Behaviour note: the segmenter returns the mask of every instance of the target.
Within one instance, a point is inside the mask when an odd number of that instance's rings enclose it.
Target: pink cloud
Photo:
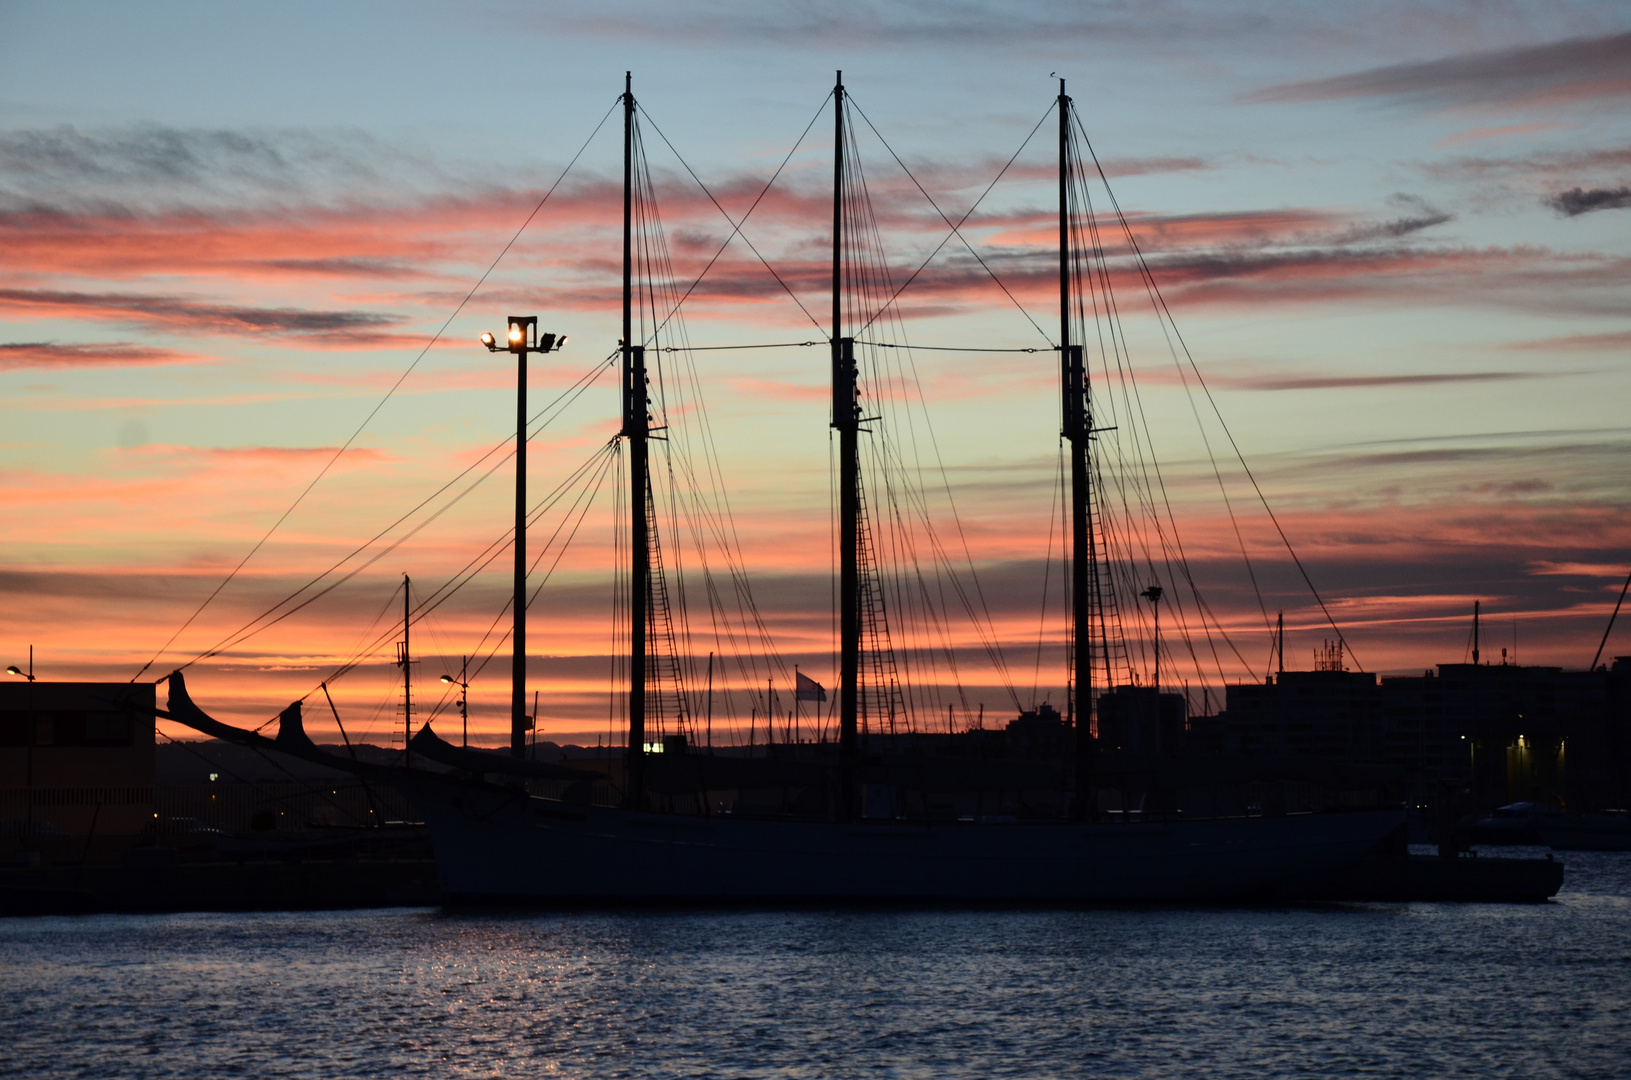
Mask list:
[[[1523,135],[1534,134],[1557,129],[1563,126],[1557,122],[1543,121],[1488,127],[1479,127],[1471,128],[1442,137],[1434,144],[1440,147],[1449,147],[1469,142]]]
[[[45,368],[60,368],[67,369],[211,363],[211,358],[171,349],[143,346],[122,342],[83,344],[62,344],[51,342],[0,343],[0,369]]]

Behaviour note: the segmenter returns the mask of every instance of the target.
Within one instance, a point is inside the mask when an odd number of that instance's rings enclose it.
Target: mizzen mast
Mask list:
[[[842,72],[838,71],[834,91],[835,129],[832,259],[832,427],[839,432],[839,495],[841,692],[840,705],[840,819],[849,821],[856,816],[857,790],[859,681],[861,632],[859,574],[859,499],[857,375],[853,337],[844,337],[842,323],[845,108]]]
[[[622,332],[623,435],[629,442],[630,515],[631,531],[628,732],[626,752],[628,801],[634,809],[644,807],[644,759],[647,668],[646,664],[648,609],[651,582],[648,525],[650,425],[644,347],[632,342],[634,134],[635,108],[631,73],[626,72],[624,96],[624,158]]]
[[[1092,817],[1092,774],[1096,747],[1091,723],[1093,710],[1091,630],[1097,581],[1097,562],[1091,512],[1090,462],[1092,427],[1090,396],[1082,344],[1073,344],[1072,259],[1070,225],[1070,98],[1065,91],[1065,79],[1059,79],[1058,179],[1060,323],[1061,327],[1062,433],[1069,444],[1071,487],[1072,692],[1069,699],[1075,725],[1075,817],[1085,819]]]

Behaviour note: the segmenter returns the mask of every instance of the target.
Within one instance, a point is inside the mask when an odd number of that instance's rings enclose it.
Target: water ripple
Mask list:
[[[0,919],[0,1041],[7,1075],[50,1077],[604,1076],[609,1077],[1329,1077],[1619,1077],[1631,1074],[1624,1034],[1631,995],[1631,854],[1571,854],[1569,886],[1556,903],[1535,907],[1460,905],[1355,905],[1283,910],[898,911],[446,914],[430,911]]]

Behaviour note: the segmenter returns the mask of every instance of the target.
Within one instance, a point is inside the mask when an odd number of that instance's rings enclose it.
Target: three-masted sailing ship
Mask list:
[[[190,701],[181,673],[170,675],[168,717],[216,737],[245,741],[373,775],[410,797],[431,831],[444,898],[512,903],[1012,902],[1220,901],[1291,896],[1313,879],[1356,864],[1403,825],[1403,811],[1387,809],[1200,817],[1175,813],[1101,814],[1096,793],[1104,787],[1094,728],[1095,640],[1103,641],[1101,543],[1094,517],[1094,405],[1078,322],[1080,253],[1072,250],[1072,99],[1059,86],[1059,260],[1061,431],[1069,459],[1071,671],[1067,759],[1050,763],[1065,793],[1053,818],[905,816],[870,795],[903,782],[900,758],[869,752],[861,715],[866,597],[863,476],[857,443],[864,426],[853,314],[846,309],[846,99],[841,74],[833,91],[835,126],[832,215],[831,425],[836,433],[839,669],[837,739],[801,757],[740,757],[651,752],[647,721],[653,569],[648,531],[650,414],[646,357],[633,325],[635,99],[627,81],[623,98],[625,180],[621,357],[622,429],[629,465],[626,739],[614,806],[593,796],[608,774],[521,757],[526,716],[520,698],[512,705],[512,755],[452,746],[424,727],[410,744],[414,755],[452,770],[366,767],[317,749],[302,731],[298,703],[285,711],[275,740],[215,722]],[[798,813],[718,812],[715,793],[756,788],[800,789]],[[550,797],[528,792],[528,781],[553,781]],[[517,556],[516,615],[521,618],[523,569]],[[517,629],[517,673],[525,657]],[[517,509],[518,549],[526,521]]]

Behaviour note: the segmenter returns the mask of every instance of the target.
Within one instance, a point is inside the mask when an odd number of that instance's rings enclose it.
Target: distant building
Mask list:
[[[1616,658],[1612,670],[1574,671],[1542,666],[1446,664],[1420,676],[1388,677],[1382,683],[1388,721],[1385,759],[1419,778],[1424,789],[1440,777],[1468,785],[1479,802],[1534,801],[1582,807],[1625,806],[1627,770],[1627,683],[1631,683],[1631,658]]]
[[[1383,727],[1382,702],[1376,675],[1338,670],[1286,671],[1263,682],[1227,686],[1225,712],[1221,720],[1222,750],[1254,757],[1313,757],[1370,763],[1379,761]]]
[[[1096,703],[1099,747],[1106,752],[1116,752],[1132,758],[1160,757],[1173,758],[1178,756],[1188,721],[1185,695],[1174,693],[1158,693],[1153,687],[1119,686],[1100,695]]]
[[[1518,800],[1548,802],[1572,808],[1625,808],[1631,801],[1631,657],[1619,657],[1610,668],[1582,671],[1511,665],[1444,664],[1419,676],[1384,677],[1340,670],[1287,671],[1262,682],[1227,686],[1225,709],[1215,716],[1194,718],[1184,739],[1187,756],[1315,759],[1395,768],[1417,803],[1429,802],[1441,781],[1466,789],[1478,805],[1489,806]]]
[[[1036,709],[1023,711],[1016,719],[1008,722],[1005,728],[1007,753],[1021,757],[1050,757],[1065,753],[1074,740],[1074,732],[1059,711],[1048,702],[1043,702]]]
[[[72,848],[76,851],[130,843],[151,834],[154,814],[154,723],[155,685],[126,683],[53,683],[35,682],[0,683],[0,850],[13,852],[23,848]]]

